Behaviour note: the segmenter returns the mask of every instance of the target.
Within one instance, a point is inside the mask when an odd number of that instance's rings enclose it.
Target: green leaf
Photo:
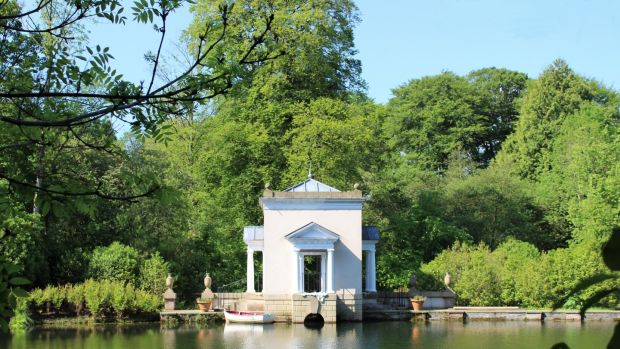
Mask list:
[[[8,332],[8,324],[6,320],[2,318],[0,318],[0,331],[4,332]]]
[[[47,200],[43,202],[41,209],[41,214],[42,216],[46,216],[49,212],[51,207],[51,205],[50,201]]]
[[[15,295],[11,294],[9,294],[8,298],[8,302],[11,309],[15,309],[16,307],[17,300]]]
[[[18,287],[13,289],[12,288],[12,292],[16,297],[23,298],[24,298],[28,296],[28,293],[23,289]]]
[[[6,267],[7,272],[9,275],[12,274],[17,273],[20,269],[20,267],[18,265],[14,264],[7,264]]]
[[[18,286],[27,285],[31,283],[29,280],[23,277],[14,277],[9,280],[9,283],[12,285]]]

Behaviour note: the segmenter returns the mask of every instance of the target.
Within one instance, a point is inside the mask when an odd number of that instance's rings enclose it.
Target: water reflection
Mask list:
[[[507,349],[549,347],[559,341],[565,341],[574,348],[604,347],[611,336],[614,324],[605,322],[580,323],[564,322],[551,323],[529,322],[482,322],[463,323],[457,322],[439,322],[425,323],[391,322],[326,324],[321,329],[310,329],[301,324],[281,324],[259,325],[233,324],[204,327],[198,326],[183,326],[173,329],[151,325],[93,326],[76,328],[36,329],[25,334],[0,338],[0,348],[23,349],[97,349],[101,348],[118,349],[160,348],[169,349],[196,349],[297,348],[402,348],[408,347],[429,349],[438,348],[502,348]]]

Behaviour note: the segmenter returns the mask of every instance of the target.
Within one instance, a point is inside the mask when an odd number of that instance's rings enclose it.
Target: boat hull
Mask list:
[[[227,310],[224,315],[227,322],[236,323],[247,323],[258,324],[273,323],[275,320],[273,314],[258,312],[232,311]]]

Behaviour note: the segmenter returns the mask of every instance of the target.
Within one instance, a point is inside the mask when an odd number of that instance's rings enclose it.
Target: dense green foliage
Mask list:
[[[475,246],[458,244],[442,252],[432,261],[421,266],[420,288],[442,288],[438,282],[446,272],[451,273],[453,289],[458,294],[457,303],[462,305],[489,306],[505,305],[510,306],[521,306],[537,308],[551,308],[560,299],[569,295],[578,281],[608,271],[601,259],[599,246],[588,244],[582,244],[541,253],[531,244],[509,239],[492,252],[486,245]],[[568,299],[565,306],[576,309],[600,289],[609,286],[620,287],[620,281],[611,281],[591,288]],[[617,297],[607,299],[600,305],[613,306],[618,302]]]
[[[535,79],[507,69],[483,68],[462,76],[449,72],[413,80],[394,89],[394,96],[384,107],[366,98],[352,34],[358,12],[351,1],[239,1],[230,10],[229,35],[201,69],[227,72],[236,78],[229,94],[164,118],[154,115],[157,132],[143,132],[138,123],[133,132],[117,139],[111,121],[105,118],[63,129],[48,127],[22,129],[12,124],[0,128],[0,261],[13,261],[10,271],[30,278],[36,288],[30,298],[39,310],[122,317],[131,312],[150,311],[158,307],[168,271],[173,274],[179,299],[188,303],[201,290],[204,271],[212,273],[215,289],[245,278],[245,254],[241,231],[245,225],[261,225],[262,217],[257,200],[266,183],[280,190],[305,179],[310,163],[315,178],[345,191],[358,181],[367,197],[363,223],[380,227],[381,237],[377,252],[378,287],[388,289],[405,286],[412,272],[418,272],[422,286],[436,288],[446,271],[452,273],[460,304],[548,307],[567,296],[580,279],[608,271],[598,252],[611,231],[620,224],[620,170],[619,93],[574,73],[564,61],[556,61]],[[74,45],[48,37],[44,47],[30,46],[18,32],[8,42],[13,48],[0,51],[0,67],[13,75],[1,84],[40,84],[43,78],[27,73],[42,62],[58,62],[54,47],[76,50]],[[278,58],[254,63],[256,74],[247,75],[247,67],[228,62],[245,49],[237,44],[256,36],[264,10],[274,15],[273,33],[258,50],[276,49]],[[193,5],[194,20],[185,34],[189,51],[198,50],[206,23],[220,30],[218,1],[202,0]],[[85,105],[52,99],[23,106],[50,116],[83,113]],[[577,306],[598,290],[596,285],[571,298],[566,306]],[[16,114],[19,108],[0,99],[0,113]],[[144,197],[116,200],[129,194],[146,192],[155,183],[159,189]],[[20,62],[20,53],[48,49]],[[614,305],[616,298],[605,298],[599,304]],[[91,90],[100,88],[93,80]]]
[[[138,273],[140,264],[138,251],[129,246],[126,246],[117,242],[113,242],[112,244],[106,247],[98,247],[94,249],[90,261],[88,274],[93,278],[97,280],[108,280],[124,282],[131,282],[135,280]]]
[[[514,198],[521,196],[525,207],[506,200],[492,204],[494,216],[475,222],[477,213],[489,203],[487,195],[477,196],[481,189],[492,183],[484,178],[484,173],[470,177],[477,184],[458,195],[466,203],[469,194],[476,195],[480,202],[473,207],[457,206],[465,212],[459,225],[482,231],[501,218],[502,206],[511,219],[518,218],[520,212],[529,213],[528,221],[518,221],[514,228],[490,229],[483,234],[487,239],[497,233],[506,234],[493,241],[481,239],[492,246],[509,236],[534,243],[539,249],[547,250],[534,259],[531,253],[519,257],[519,263],[508,269],[494,268],[493,255],[502,250],[502,245],[492,253],[484,248],[458,248],[445,252],[422,268],[439,278],[440,269],[466,268],[456,272],[454,289],[460,292],[462,304],[514,304],[535,307],[550,307],[565,298],[566,306],[578,307],[602,289],[618,286],[618,282],[611,279],[583,290],[575,295],[571,293],[581,280],[610,272],[600,257],[600,248],[610,236],[610,232],[619,225],[620,212],[618,176],[618,165],[620,158],[618,97],[616,93],[578,76],[568,68],[564,62],[557,61],[544,72],[539,80],[533,81],[521,104],[521,116],[513,134],[508,138],[506,147],[487,171],[499,171],[522,189],[515,189],[505,183],[500,186]],[[469,270],[488,276],[491,282],[475,285],[467,280]],[[512,287],[503,285],[497,289],[492,289],[502,277],[515,283]],[[598,301],[607,305],[618,305],[618,299],[609,297]],[[516,251],[509,253],[516,257],[524,253]],[[481,264],[476,264],[475,260],[487,260]],[[513,229],[523,229],[523,234]],[[510,264],[506,261],[498,265]]]
[[[154,313],[160,310],[163,303],[161,296],[152,294],[136,288],[132,284],[123,282],[106,280],[98,281],[88,279],[84,283],[74,284],[68,284],[61,286],[48,286],[43,289],[33,289],[27,299],[30,313],[37,316],[59,314],[89,315],[95,318],[107,316],[115,316],[119,318],[141,313]]]
[[[154,295],[162,295],[166,289],[165,280],[169,272],[169,265],[158,252],[156,252],[147,259],[141,264],[139,275],[139,285],[142,290]]]

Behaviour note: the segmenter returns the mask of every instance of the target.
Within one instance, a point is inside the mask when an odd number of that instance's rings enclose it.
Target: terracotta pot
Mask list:
[[[424,301],[422,300],[411,300],[412,307],[414,311],[421,311]]]
[[[197,301],[198,309],[204,312],[208,312],[210,310],[212,303],[212,301],[208,301],[202,302]]]

